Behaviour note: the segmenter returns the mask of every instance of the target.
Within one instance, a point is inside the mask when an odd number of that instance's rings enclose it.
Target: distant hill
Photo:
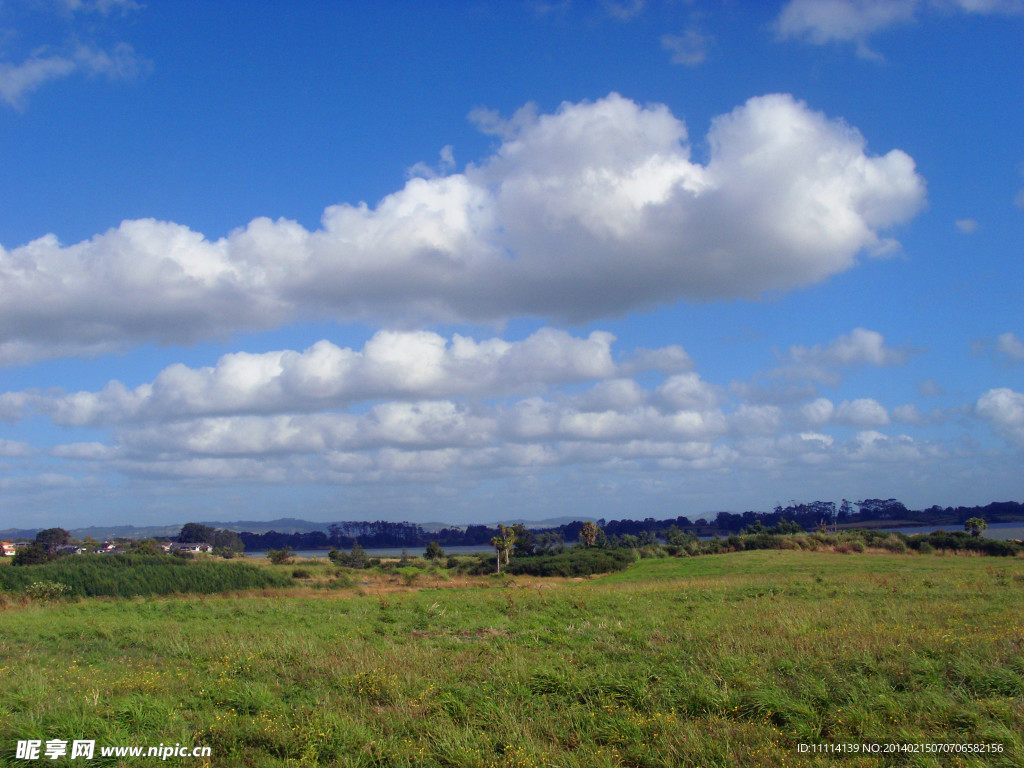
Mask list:
[[[326,531],[333,521],[320,522],[291,518],[279,518],[274,520],[264,521],[243,520],[239,521],[196,521],[213,528],[262,534],[271,531],[290,534]],[[121,538],[133,539],[177,537],[182,526],[178,525],[146,526],[120,525],[116,526],[94,526],[69,530],[70,536],[80,539],[90,536],[99,541]],[[39,529],[10,529],[0,530],[0,538],[6,540],[33,539]],[[448,528],[466,528],[438,522],[417,523],[425,531],[429,533]]]
[[[494,527],[499,524],[503,524],[509,526],[519,524],[523,524],[532,529],[549,528],[553,528],[569,524],[575,522],[584,522],[591,519],[597,519],[592,516],[567,516],[563,517],[551,518],[540,520],[530,520],[522,518],[508,519],[504,519],[487,524]]]
[[[10,529],[0,530],[0,539],[6,540],[29,539],[34,539],[38,529],[15,529]]]

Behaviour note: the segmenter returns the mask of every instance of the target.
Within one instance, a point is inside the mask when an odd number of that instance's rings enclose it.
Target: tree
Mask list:
[[[51,553],[56,551],[58,547],[66,545],[70,539],[70,535],[67,530],[60,528],[52,528],[38,531],[35,538],[35,543],[46,551]]]
[[[519,523],[512,526],[514,532],[515,538],[514,550],[516,555],[531,555],[535,553],[536,549],[536,543],[534,534],[526,528],[525,524]]]
[[[663,533],[667,545],[679,547],[684,546],[697,538],[681,529],[677,526],[673,524]]]
[[[131,550],[133,554],[148,555],[161,555],[165,554],[161,545],[155,539],[149,538],[136,541]]]
[[[592,521],[584,522],[579,534],[580,541],[587,547],[591,547],[595,545],[602,530]]]
[[[179,543],[202,543],[213,544],[216,533],[215,528],[197,523],[187,523],[182,528],[177,539]]]
[[[215,553],[226,558],[231,558],[244,552],[245,546],[240,536],[234,531],[224,529],[215,531],[212,543]]]
[[[331,550],[328,556],[336,565],[358,569],[365,568],[368,560],[364,548],[357,542],[353,543],[350,553],[335,549]]]
[[[966,520],[964,524],[964,530],[976,538],[980,538],[983,531],[987,529],[988,525],[984,519],[977,517],[973,517]]]
[[[291,547],[283,547],[282,549],[276,550],[272,549],[267,551],[267,556],[271,563],[277,565],[286,564],[291,562]]]
[[[51,561],[57,558],[56,554],[49,551],[37,543],[33,543],[27,547],[22,547],[18,549],[12,561],[12,566],[19,566],[43,564]]]
[[[841,523],[848,522],[854,513],[852,502],[846,499],[843,499],[837,515],[837,521]]]
[[[444,550],[437,541],[432,540],[427,544],[424,555],[425,559],[430,560],[439,560],[445,556]]]
[[[507,565],[509,562],[509,554],[513,547],[516,539],[514,528],[499,524],[499,535],[492,538],[490,544],[496,548],[496,572],[500,574],[500,569],[502,561]]]
[[[639,533],[638,537],[638,542],[639,546],[649,546],[658,544],[658,539],[654,530],[646,529]]]
[[[535,550],[542,552],[546,552],[557,547],[564,545],[564,538],[561,533],[554,531],[547,531],[536,535],[535,540],[536,541]]]

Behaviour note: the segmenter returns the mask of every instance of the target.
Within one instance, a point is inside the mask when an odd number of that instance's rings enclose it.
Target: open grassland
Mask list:
[[[211,760],[171,759],[164,764],[227,766],[577,766],[1024,765],[1024,559],[956,556],[754,551],[693,558],[644,560],[617,574],[581,581],[480,577],[405,586],[357,584],[346,590],[295,589],[221,597],[94,599],[48,605],[10,606],[0,613],[0,763],[14,764],[16,739],[85,738],[109,745],[210,745]],[[1001,754],[846,756],[799,753],[799,743],[867,742],[1001,744]],[[136,758],[123,765],[154,764]]]

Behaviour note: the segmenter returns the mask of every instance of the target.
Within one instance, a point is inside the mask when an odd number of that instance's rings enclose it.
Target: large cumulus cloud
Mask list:
[[[860,253],[885,253],[893,245],[882,232],[912,217],[924,201],[924,184],[910,157],[898,149],[873,157],[858,131],[785,94],[756,97],[713,121],[707,138],[710,154],[705,164],[692,159],[685,125],[662,105],[642,106],[615,93],[594,102],[565,103],[550,115],[526,110],[500,125],[502,139],[490,158],[449,175],[415,179],[374,206],[342,204],[328,207],[314,232],[288,220],[257,219],[214,242],[180,223],[134,220],[82,242],[63,246],[52,234],[0,253],[0,362],[9,364],[62,355],[99,353],[141,342],[184,343],[243,330],[259,330],[313,317],[381,322],[495,321],[527,314],[560,321],[582,321],[681,299],[708,302],[806,286],[852,267]]]

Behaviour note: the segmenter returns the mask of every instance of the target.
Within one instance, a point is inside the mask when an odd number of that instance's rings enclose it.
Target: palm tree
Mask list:
[[[594,546],[601,531],[601,530],[593,521],[584,522],[579,534],[579,537],[585,546],[589,547]]]
[[[970,533],[974,537],[979,538],[982,532],[988,528],[987,524],[984,519],[977,517],[972,517],[965,521],[964,526],[964,530]]]
[[[509,564],[509,554],[515,544],[516,538],[514,529],[503,525],[499,525],[500,535],[493,537],[490,541],[491,545],[496,548],[496,557],[497,573],[500,573],[502,559],[506,565]]]

